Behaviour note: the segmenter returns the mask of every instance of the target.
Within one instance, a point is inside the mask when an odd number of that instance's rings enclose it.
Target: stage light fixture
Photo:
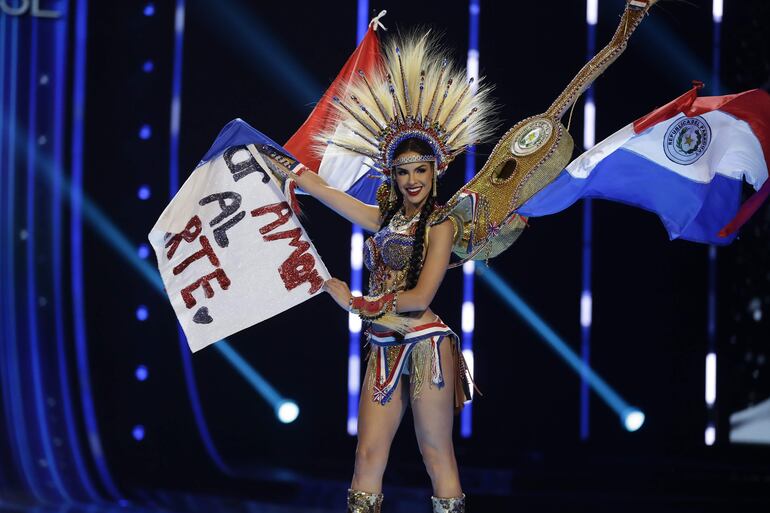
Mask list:
[[[145,73],[151,73],[154,69],[154,63],[153,61],[148,59],[143,64],[142,68]]]
[[[596,26],[598,19],[598,0],[587,0],[586,5],[586,21],[588,25]]]
[[[132,430],[132,434],[133,438],[137,441],[141,441],[144,439],[145,435],[145,429],[143,425],[140,424],[135,426]]]
[[[584,124],[583,145],[586,150],[592,148],[595,143],[595,130],[596,108],[593,98],[589,96],[585,102],[584,107]]]
[[[475,323],[475,312],[474,305],[473,301],[464,301],[462,305],[461,316],[461,328],[464,333],[471,333],[474,331]]]
[[[716,436],[715,426],[713,424],[709,424],[705,431],[704,436],[705,445],[710,446],[714,445]]]
[[[580,319],[581,327],[585,328],[589,328],[592,323],[592,295],[590,291],[586,290],[581,293],[580,312]]]
[[[761,322],[763,314],[761,306],[762,306],[762,302],[759,297],[755,297],[751,299],[749,304],[748,309],[752,317],[755,322]]]
[[[150,17],[154,15],[155,13],[155,8],[154,4],[150,2],[146,4],[143,10],[144,17],[145,16]]]
[[[148,200],[151,196],[151,190],[149,186],[147,185],[141,185],[137,191],[137,195],[140,200]]]
[[[150,249],[148,244],[144,243],[143,243],[138,246],[137,253],[138,257],[142,259],[147,259],[150,254]]]
[[[349,331],[351,335],[358,335],[362,330],[362,322],[361,318],[357,315],[349,312],[348,321],[348,325]],[[352,296],[361,295],[361,291],[351,290]],[[351,358],[354,355],[350,355]]]
[[[723,14],[723,0],[714,0],[712,6],[712,15],[714,23],[721,23]]]
[[[143,305],[140,305],[136,310],[136,318],[140,321],[146,321],[149,315],[147,307]]]
[[[140,127],[139,134],[140,139],[145,140],[147,140],[151,138],[152,134],[152,130],[150,125],[149,124],[145,124]]]
[[[290,400],[284,400],[278,407],[276,410],[276,414],[278,418],[281,422],[286,424],[294,422],[298,417],[299,413],[299,409],[298,405],[294,402]]]
[[[643,412],[637,409],[630,409],[625,412],[623,416],[623,422],[626,429],[630,432],[634,432],[641,428],[645,420],[645,416]]]
[[[705,401],[709,407],[713,407],[716,400],[717,391],[716,387],[717,369],[717,360],[716,353],[707,353],[706,361],[705,376],[706,374]]]
[[[137,380],[142,382],[147,380],[149,373],[148,368],[144,365],[138,365],[135,371],[135,376]]]
[[[362,270],[363,258],[363,249],[364,239],[362,231],[355,230],[351,236],[351,243],[350,262],[352,270],[358,271]]]

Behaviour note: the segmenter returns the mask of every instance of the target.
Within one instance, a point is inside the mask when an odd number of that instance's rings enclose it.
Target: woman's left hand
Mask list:
[[[349,312],[351,292],[347,284],[339,279],[331,278],[324,283],[325,289],[332,297],[339,306]]]

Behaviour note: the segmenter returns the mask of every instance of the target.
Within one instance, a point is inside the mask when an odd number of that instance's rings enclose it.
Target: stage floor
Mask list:
[[[765,513],[770,510],[770,500],[702,500],[690,497],[670,497],[663,500],[659,497],[618,497],[609,489],[605,495],[593,493],[589,496],[578,494],[552,494],[500,497],[469,497],[467,507],[468,513],[503,513],[516,512],[539,513],[583,513],[651,512],[660,513],[701,513],[708,512]],[[172,503],[141,506],[127,503],[106,504],[38,505],[26,502],[0,501],[0,512],[7,513],[324,513],[341,513],[345,511],[344,498],[336,496],[331,502],[338,503],[334,506],[291,505],[226,498],[180,495],[174,497]],[[386,493],[383,513],[430,513],[430,502],[427,496],[416,499],[390,494]]]

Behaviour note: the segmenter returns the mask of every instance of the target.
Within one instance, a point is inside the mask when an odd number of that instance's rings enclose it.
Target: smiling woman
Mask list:
[[[299,170],[293,177],[299,187],[351,221],[374,233],[364,244],[364,262],[370,272],[369,289],[367,296],[353,296],[347,284],[332,277],[324,286],[338,305],[369,323],[366,333],[370,349],[359,409],[357,447],[354,473],[348,497],[348,512],[380,512],[382,480],[393,438],[408,404],[412,407],[417,441],[433,486],[433,512],[463,512],[465,503],[453,450],[452,431],[454,416],[470,398],[470,376],[459,346],[459,337],[429,308],[444,278],[460,226],[436,201],[437,179],[446,172],[448,164],[469,146],[489,134],[489,106],[486,87],[472,88],[464,70],[456,69],[427,34],[391,40],[382,58],[383,68],[368,75],[362,71],[340,89],[348,92],[346,98],[334,97],[338,118],[336,124],[315,138],[325,148],[369,157],[384,179],[377,193],[378,206],[368,205],[328,184],[319,174]]]
[[[429,194],[435,197],[436,191],[435,157],[427,144],[418,139],[407,139],[396,149],[395,176],[398,189],[407,200],[404,206],[406,210],[404,215],[411,216],[423,205]]]

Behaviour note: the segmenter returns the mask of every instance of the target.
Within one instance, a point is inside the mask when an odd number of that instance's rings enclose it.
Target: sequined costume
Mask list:
[[[406,335],[372,325],[365,332],[370,345],[369,362],[369,381],[372,385],[372,400],[384,405],[390,400],[402,374],[409,374],[412,386],[412,397],[417,398],[427,377],[430,386],[445,387],[440,354],[440,344],[447,340],[452,346],[453,358],[456,364],[455,407],[458,411],[466,401],[470,400],[470,382],[468,369],[460,350],[458,336],[436,316],[434,321],[414,326]],[[369,291],[370,295],[379,295],[404,290],[406,281],[410,257],[414,246],[418,215],[407,221],[402,215],[396,214],[388,224],[366,240],[364,248],[364,263],[370,272]]]

